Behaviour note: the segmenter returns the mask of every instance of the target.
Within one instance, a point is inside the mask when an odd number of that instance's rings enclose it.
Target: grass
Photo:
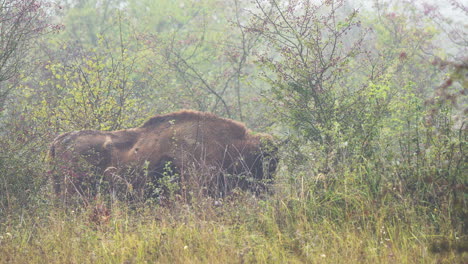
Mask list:
[[[377,206],[359,196],[343,198],[355,202],[346,209],[336,206],[337,202],[325,202],[315,199],[279,193],[262,200],[241,192],[224,200],[221,206],[215,206],[211,198],[201,198],[190,204],[175,202],[169,206],[113,204],[110,218],[101,222],[89,221],[94,210],[83,208],[74,209],[48,204],[3,219],[0,228],[0,263],[468,263],[468,253],[456,251],[454,244],[466,243],[466,237],[460,237],[444,219],[445,213],[439,212],[440,221],[435,224],[431,218],[421,214],[419,209],[391,204]],[[395,208],[402,211],[395,212]]]

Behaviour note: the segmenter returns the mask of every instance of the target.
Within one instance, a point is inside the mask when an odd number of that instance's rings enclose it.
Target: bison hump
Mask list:
[[[244,137],[248,132],[248,131],[244,124],[230,119],[224,118],[219,117],[211,113],[195,111],[193,110],[183,110],[165,115],[158,115],[151,118],[144,123],[141,127],[144,128],[155,128],[161,125],[167,124],[175,125],[187,122],[199,122],[205,125],[212,126],[213,129],[219,129],[226,130],[230,131],[231,136],[238,138]]]

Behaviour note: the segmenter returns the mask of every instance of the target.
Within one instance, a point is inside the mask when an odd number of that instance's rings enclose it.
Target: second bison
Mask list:
[[[57,194],[62,195],[77,193],[84,195],[95,195],[103,182],[122,182],[137,192],[147,193],[148,185],[155,186],[160,189],[161,179],[169,175],[179,175],[177,184],[190,185],[198,185],[199,189],[216,196],[226,194],[236,187],[257,191],[265,188],[267,182],[271,180],[277,165],[277,150],[270,135],[262,134],[254,134],[241,123],[209,113],[187,110],[153,117],[139,127],[116,131],[101,131],[87,130],[64,133],[56,138],[51,145],[49,155],[51,160],[54,185]]]

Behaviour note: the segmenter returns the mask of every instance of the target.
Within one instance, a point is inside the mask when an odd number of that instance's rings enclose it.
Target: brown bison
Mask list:
[[[96,194],[103,182],[123,182],[134,191],[147,192],[148,185],[157,186],[166,175],[177,176],[179,182],[188,185],[196,184],[211,195],[225,194],[236,187],[258,191],[265,188],[265,182],[270,180],[277,165],[276,148],[273,144],[271,136],[263,134],[254,134],[241,123],[232,120],[219,117],[213,114],[188,110],[183,110],[178,112],[152,117],[140,127],[116,131],[99,131],[89,130],[69,132],[58,136],[51,145],[49,153],[56,193],[62,195],[72,193],[78,193],[82,195]]]

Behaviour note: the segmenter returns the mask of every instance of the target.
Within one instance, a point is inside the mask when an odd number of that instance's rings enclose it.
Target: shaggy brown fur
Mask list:
[[[109,174],[116,175],[121,175],[133,168],[142,168],[146,165],[146,173],[153,182],[165,175],[165,169],[169,163],[173,172],[180,175],[182,181],[192,183],[194,171],[199,174],[210,175],[202,179],[201,187],[207,187],[212,194],[229,192],[234,187],[249,189],[258,188],[262,184],[254,184],[252,180],[260,180],[271,179],[271,174],[275,171],[277,162],[276,155],[276,149],[273,145],[271,136],[263,134],[254,134],[241,123],[232,120],[219,117],[213,114],[187,110],[153,117],[137,128],[115,131],[78,131],[65,133],[57,137],[53,142],[50,148],[49,155],[54,166],[54,175],[55,189],[58,194],[77,192],[84,194],[96,191],[89,187],[98,185],[100,176],[106,178]],[[140,177],[134,177],[127,182],[135,188],[142,188],[148,182]]]

